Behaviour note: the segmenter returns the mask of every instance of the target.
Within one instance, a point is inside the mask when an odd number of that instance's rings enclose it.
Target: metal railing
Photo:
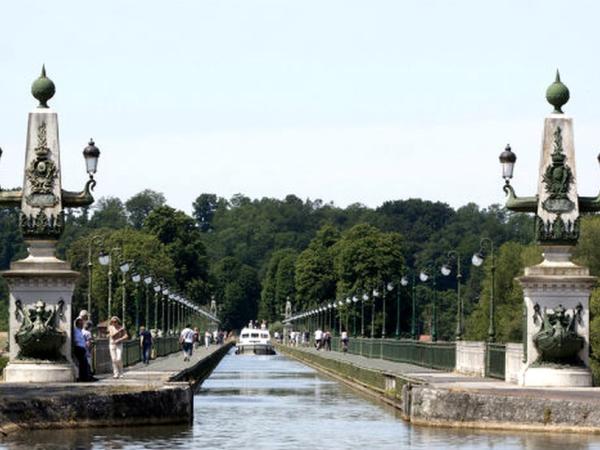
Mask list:
[[[506,345],[498,343],[487,343],[486,350],[486,376],[501,379],[505,379],[506,355]]]
[[[108,339],[96,339],[92,353],[92,363],[94,372],[99,374],[111,372],[112,366],[109,349]],[[179,351],[180,347],[178,337],[174,336],[155,338],[153,344],[153,357],[161,357]],[[142,357],[139,339],[133,339],[124,342],[122,358],[124,366],[129,366],[141,362]]]
[[[422,342],[410,340],[380,339],[360,338],[349,338],[348,353],[349,353],[371,358],[377,358],[397,362],[403,362],[436,369],[445,370],[454,370],[456,362],[456,346],[454,342]],[[332,351],[341,351],[341,341],[338,337],[332,338]]]

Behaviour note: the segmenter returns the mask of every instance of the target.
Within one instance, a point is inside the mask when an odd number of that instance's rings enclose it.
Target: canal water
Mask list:
[[[569,434],[482,432],[410,426],[401,420],[395,410],[364,397],[351,389],[314,371],[310,368],[280,356],[236,356],[230,353],[221,363],[195,398],[195,418],[192,426],[39,431],[23,432],[0,441],[0,449],[22,450],[41,449],[212,449],[292,449],[299,450],[320,449],[324,450],[347,449],[493,449],[497,450],[520,449],[561,450],[600,449],[600,436],[585,436]]]

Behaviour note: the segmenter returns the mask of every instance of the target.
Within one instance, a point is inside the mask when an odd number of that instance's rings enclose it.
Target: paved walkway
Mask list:
[[[502,381],[497,379],[472,376],[422,367],[411,364],[395,362],[376,358],[370,358],[353,354],[331,351],[317,350],[313,348],[299,347],[293,348],[323,357],[349,363],[362,368],[379,370],[387,373],[399,375],[417,380],[435,387],[457,390],[466,390],[484,393],[523,397],[542,397],[551,399],[570,400],[591,400],[600,402],[600,388],[538,388],[524,387]]]
[[[212,345],[207,349],[200,347],[194,350],[190,361],[184,361],[182,351],[152,360],[147,366],[141,363],[131,366],[125,368],[123,377],[119,379],[113,379],[112,374],[102,374],[97,377],[102,381],[93,384],[105,383],[113,385],[136,384],[142,383],[147,385],[162,384],[173,376],[185,369],[194,365],[221,347],[216,345]]]

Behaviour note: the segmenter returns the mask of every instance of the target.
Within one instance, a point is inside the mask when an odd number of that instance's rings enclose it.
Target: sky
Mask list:
[[[146,188],[164,193],[169,204],[190,213],[192,202],[200,193],[214,193],[227,198],[239,192],[253,198],[295,195],[345,206],[358,202],[374,208],[387,200],[418,198],[447,202],[455,208],[472,201],[482,206],[504,202],[498,156],[508,142],[518,156],[513,183],[518,195],[535,195],[543,122],[552,109],[544,97],[558,67],[572,97],[563,110],[574,119],[579,195],[595,195],[599,187],[596,156],[600,150],[600,60],[598,56],[600,3],[591,1],[536,1],[264,0],[116,1],[84,2],[22,0],[0,5],[0,146],[4,151],[0,164],[0,187],[21,186],[28,112],[38,104],[29,92],[43,62],[58,91],[49,104],[59,114],[63,189],[80,190],[86,179],[82,150],[91,136],[101,150],[95,195],[128,198]]]

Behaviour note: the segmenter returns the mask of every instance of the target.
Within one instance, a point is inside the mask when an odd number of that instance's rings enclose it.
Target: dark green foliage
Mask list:
[[[208,282],[208,261],[206,255],[206,250],[202,240],[201,234],[194,220],[183,212],[174,209],[168,206],[161,206],[153,210],[145,220],[143,230],[155,235],[164,245],[173,262],[175,269],[175,279],[177,288],[183,291],[191,287],[186,284],[192,280]]]
[[[115,197],[103,197],[97,201],[94,207],[94,213],[90,220],[90,228],[106,228],[119,229],[127,226],[127,214],[122,201]]]
[[[163,194],[146,188],[145,190],[135,195],[125,202],[125,206],[128,216],[129,222],[134,229],[141,229],[145,220],[153,210],[165,204],[166,200]]]
[[[219,315],[222,319],[222,327],[228,330],[241,328],[247,324],[249,320],[254,320],[257,316],[257,301],[260,294],[260,283],[255,269],[244,264],[232,257],[226,257],[216,263],[213,267],[212,274],[215,289],[214,293],[219,309]]]

